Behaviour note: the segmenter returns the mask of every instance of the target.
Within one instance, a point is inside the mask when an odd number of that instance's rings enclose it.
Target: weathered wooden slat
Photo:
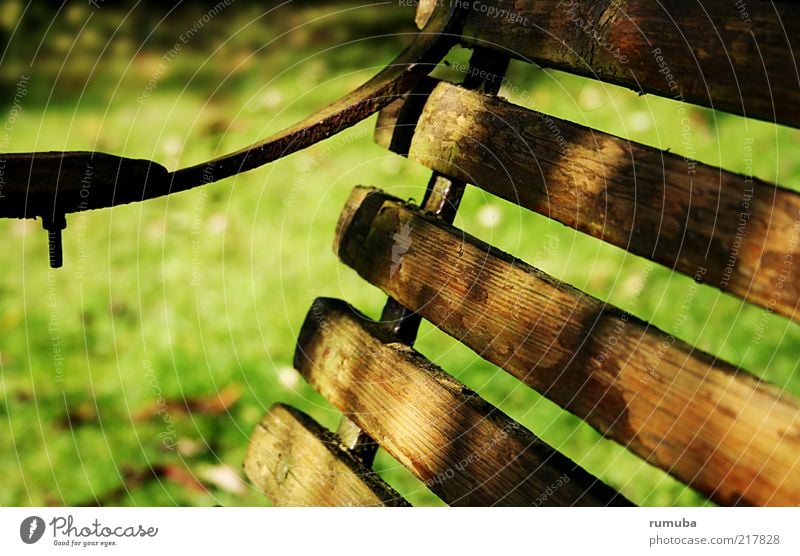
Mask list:
[[[800,111],[796,110],[800,79],[791,41],[800,35],[800,4],[793,2],[710,0],[691,2],[683,0],[568,0],[545,2],[522,2],[515,0],[485,0],[471,3],[463,34],[466,44],[495,48],[523,60],[624,86],[640,92],[648,92],[750,117],[800,127]],[[425,21],[424,13],[435,0],[422,0],[418,21]]]
[[[390,337],[383,328],[342,301],[318,298],[313,305],[302,328],[295,357],[295,366],[317,390],[337,407],[449,504],[478,506],[495,505],[628,505],[627,500],[478,397],[411,348]]]
[[[405,500],[373,472],[340,446],[337,438],[302,412],[281,404],[275,404],[253,433],[244,464],[245,471],[250,480],[278,506],[406,506]]]
[[[451,227],[427,218],[384,194],[360,187],[353,193],[337,228],[337,251],[342,260],[403,305],[415,311],[458,340],[626,447],[722,504],[800,505],[800,403],[780,390],[695,349],[628,314],[615,309]]]
[[[418,121],[411,144],[388,140],[385,132],[377,137],[383,145],[435,170],[468,182],[593,236],[660,263],[800,322],[800,195],[747,176],[738,175],[514,105],[499,98],[482,95],[442,81],[434,89]],[[383,130],[391,126],[392,113],[383,114],[380,121]]]

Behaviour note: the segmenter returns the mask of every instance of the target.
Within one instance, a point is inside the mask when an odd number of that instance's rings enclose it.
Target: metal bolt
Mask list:
[[[62,236],[61,232],[66,226],[66,221],[65,214],[61,213],[55,213],[50,216],[42,216],[42,223],[43,227],[48,233],[48,244],[49,260],[51,268],[59,268],[63,266],[63,257]]]

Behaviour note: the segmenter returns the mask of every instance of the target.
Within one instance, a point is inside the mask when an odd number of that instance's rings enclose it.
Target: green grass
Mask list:
[[[374,118],[335,138],[267,167],[206,188],[140,204],[70,216],[65,234],[65,268],[52,272],[47,269],[46,238],[38,222],[3,221],[0,288],[0,443],[1,505],[110,503],[128,505],[243,505],[268,503],[253,487],[194,490],[184,480],[141,478],[150,465],[198,473],[224,465],[239,473],[250,433],[269,407],[280,400],[299,408],[334,429],[340,415],[291,369],[295,337],[312,300],[319,295],[344,298],[371,316],[377,316],[386,297],[339,262],[331,250],[334,225],[354,185],[376,185],[399,197],[421,199],[429,172],[376,146],[371,140]],[[143,17],[120,28],[124,13],[101,11],[79,32],[89,12],[71,12],[57,21],[34,67],[26,68],[31,53],[21,48],[1,65],[4,89],[11,89],[21,73],[32,75],[30,89],[9,150],[94,149],[154,159],[173,169],[246,144],[295,121],[363,82],[398,52],[403,37],[337,45],[374,18],[376,7],[333,16],[328,8],[289,9],[261,18],[244,6],[221,17],[169,66],[145,104],[135,101],[191,15],[160,28],[139,48],[154,23]],[[457,226],[598,297],[671,331],[692,280],[654,265],[639,296],[633,294],[647,262],[471,188],[456,221]],[[640,504],[703,504],[703,498],[635,457],[431,326],[423,325],[417,349],[515,419]],[[549,113],[681,154],[676,103],[514,63],[509,77]],[[800,354],[800,328],[781,317],[769,316],[764,340],[751,342],[761,310],[702,286],[676,336],[800,395],[796,367]],[[800,164],[790,149],[799,140],[798,132],[722,114],[692,109],[692,139],[697,159],[742,172],[745,133],[755,139],[754,175],[797,189],[800,185]],[[241,388],[241,397],[222,414],[168,410],[168,417],[136,418],[163,397],[172,400],[206,398],[230,386]],[[375,464],[385,478],[415,504],[436,504],[440,501],[383,451]],[[63,356],[63,378],[55,373],[54,341]],[[300,23],[328,14],[324,19],[269,42]],[[163,449],[164,435],[179,441],[180,450]],[[463,61],[466,52],[456,50],[449,58]],[[547,248],[549,237],[558,238],[557,249]]]

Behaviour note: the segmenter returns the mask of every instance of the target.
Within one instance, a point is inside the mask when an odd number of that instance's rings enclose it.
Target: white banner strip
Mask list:
[[[576,553],[581,550],[591,553],[654,554],[800,554],[800,509],[718,508],[471,509],[439,508],[382,509],[260,508],[0,508],[0,554],[17,554],[164,554],[172,551],[183,556],[196,553],[233,555],[232,551],[265,554],[314,554],[320,556],[351,556],[363,553],[387,555],[432,554],[436,551],[446,554],[490,556],[510,552],[517,554]]]

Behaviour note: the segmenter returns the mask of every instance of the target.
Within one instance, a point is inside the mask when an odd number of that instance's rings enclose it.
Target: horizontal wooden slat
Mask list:
[[[435,170],[467,182],[603,240],[660,263],[800,322],[800,195],[753,178],[727,172],[508,103],[500,98],[487,96],[443,82],[436,85],[419,119],[411,145],[391,144],[384,133],[377,137],[385,145]],[[383,129],[390,127],[392,113],[385,113],[379,121]]]
[[[485,0],[471,3],[463,34],[467,44],[496,48],[522,60],[621,85],[642,92],[652,93],[750,117],[800,127],[800,112],[796,109],[800,79],[791,41],[800,35],[800,4],[793,2],[710,0],[693,1],[679,0],[574,0],[550,1]]]
[[[276,506],[402,506],[407,505],[404,499],[373,472],[341,447],[335,436],[302,412],[281,404],[275,404],[253,432],[244,464],[245,471],[250,480],[270,498]]]
[[[492,407],[412,349],[388,336],[384,329],[343,302],[330,299],[317,299],[302,328],[295,357],[295,366],[318,391],[449,504],[478,506],[493,505],[628,505],[624,498]]]
[[[395,299],[496,364],[629,449],[722,504],[800,505],[800,403],[780,390],[703,353],[641,321],[552,278],[538,270],[451,227],[424,216],[383,194],[360,188],[353,193],[337,229],[338,252],[343,261]]]

